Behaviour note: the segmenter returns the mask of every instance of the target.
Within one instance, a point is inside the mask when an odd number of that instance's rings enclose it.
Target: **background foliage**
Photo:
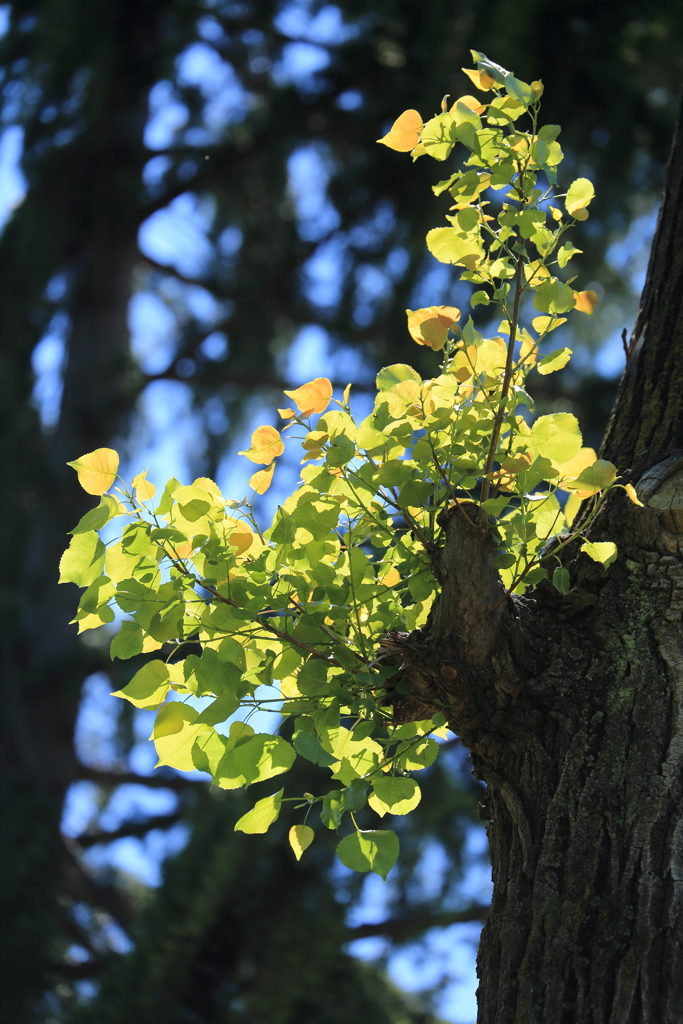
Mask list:
[[[631,247],[613,243],[647,233],[662,178],[679,84],[683,13],[671,0],[619,8],[578,1],[561,9],[545,0],[373,4],[244,4],[125,0],[22,2],[7,5],[2,57],[5,143],[22,135],[25,194],[0,238],[1,438],[6,490],[12,500],[3,503],[2,680],[7,734],[3,743],[5,1019],[61,1019],[100,982],[106,995],[78,1013],[125,1021],[139,990],[139,1019],[225,1021],[244,1015],[260,962],[224,952],[232,907],[243,928],[244,947],[263,953],[262,927],[297,955],[300,990],[281,1000],[282,980],[263,990],[276,996],[260,1013],[296,1020],[305,997],[325,1020],[332,983],[317,988],[305,978],[338,978],[344,911],[356,898],[351,883],[332,875],[322,853],[312,875],[269,850],[265,876],[296,880],[302,907],[325,907],[326,931],[291,935],[268,886],[245,890],[250,848],[227,836],[239,811],[235,802],[216,803],[177,776],[148,777],[135,737],[147,724],[122,715],[109,744],[73,745],[82,688],[92,697],[105,671],[110,690],[120,686],[105,650],[77,642],[71,619],[77,594],[57,591],[57,566],[65,535],[87,506],[65,463],[86,451],[128,439],[131,453],[160,438],[197,473],[216,474],[237,430],[279,386],[298,383],[297,366],[323,355],[325,375],[363,387],[377,364],[415,358],[402,311],[428,303],[459,302],[449,277],[425,253],[423,237],[434,222],[430,167],[398,162],[374,141],[407,106],[436,114],[443,94],[466,91],[460,72],[473,45],[528,80],[544,79],[548,121],[563,124],[563,147],[577,173],[594,179],[599,204],[576,245],[583,249],[581,280],[600,284],[612,296],[585,342],[588,350],[628,325],[633,314]],[[442,914],[470,913],[459,879],[466,822],[472,821],[476,797],[456,745],[448,769],[433,773],[404,848],[414,852],[394,885],[386,908],[388,937],[411,940]],[[111,865],[103,853],[111,837],[136,836],[181,822],[190,841],[180,857],[196,859],[196,889],[189,891],[172,865],[156,895]],[[571,410],[579,416],[588,443],[597,443],[613,387],[592,372],[588,354],[581,373],[553,375],[538,395],[542,411]],[[371,991],[390,1021],[413,1013],[375,977],[349,966],[363,980],[335,988],[337,1020],[355,1019],[359,990]],[[59,834],[65,801],[87,785],[93,811],[79,838]],[[425,885],[424,853],[447,850],[437,885]],[[139,800],[120,814],[122,784],[144,787],[158,802]],[[226,872],[210,885],[214,863]]]

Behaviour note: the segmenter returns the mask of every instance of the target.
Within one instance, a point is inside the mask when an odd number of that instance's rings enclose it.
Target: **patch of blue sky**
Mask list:
[[[271,77],[276,86],[283,87],[294,85],[304,92],[317,92],[316,75],[330,64],[330,55],[324,47],[306,42],[297,42],[284,43],[281,59],[274,64],[271,71]]]
[[[129,304],[128,315],[132,354],[145,374],[154,375],[164,372],[170,365],[175,355],[177,344],[177,320],[167,305],[156,293],[149,291],[141,291],[134,295]]]
[[[339,7],[331,4],[326,5],[313,12],[311,3],[285,3],[275,19],[275,26],[282,33],[290,38],[323,45],[338,46],[357,36],[361,25],[346,23]]]
[[[327,196],[327,187],[333,168],[328,148],[320,142],[297,147],[287,162],[288,176],[288,192],[295,205],[298,231],[301,237],[308,241],[317,241],[329,234],[337,228],[340,220],[339,215]]]
[[[147,385],[139,399],[134,423],[126,444],[120,472],[126,481],[145,468],[149,468],[148,478],[161,490],[170,476],[176,476],[183,483],[189,483],[201,472],[206,443],[203,431],[201,410],[194,407],[192,390],[184,383],[172,380],[156,380]]]
[[[20,167],[20,163],[23,150],[24,129],[16,125],[12,125],[3,131],[0,137],[0,231],[4,226],[15,209],[20,205],[26,195],[26,182]]]
[[[175,268],[181,274],[192,277],[200,276],[212,261],[214,250],[206,235],[214,218],[214,206],[210,200],[198,198],[195,194],[188,192],[177,197],[162,209],[157,211],[144,221],[139,230],[139,245],[142,252],[155,262]]]
[[[118,839],[104,846],[92,846],[83,855],[83,860],[95,873],[102,869],[110,872],[112,868],[124,874],[132,875],[145,885],[151,887],[157,887],[161,884],[163,863],[166,858],[180,852],[186,846],[189,836],[189,827],[183,823],[178,823],[168,829],[153,829],[142,838],[129,836]]]
[[[203,112],[204,125],[208,132],[207,143],[218,137],[227,125],[241,121],[247,116],[251,105],[249,94],[244,90],[233,67],[221,58],[214,48],[203,42],[197,42],[188,47],[177,61],[177,79],[180,86],[194,86],[200,90],[205,101]]]
[[[321,312],[332,310],[337,306],[341,298],[344,279],[350,263],[346,251],[344,240],[337,235],[319,245],[302,267],[302,289],[307,300]]]
[[[189,113],[185,104],[181,101],[171,81],[163,80],[154,85],[150,91],[149,98],[149,115],[144,134],[144,145],[151,150],[160,150],[167,149],[175,142],[177,134],[186,124],[189,118]]]
[[[380,268],[372,264],[361,264],[355,270],[355,306],[353,314],[353,322],[360,327],[368,327],[377,316],[382,306],[386,304],[392,294],[391,280],[387,274]]]
[[[32,352],[32,367],[35,377],[35,381],[32,394],[32,402],[38,412],[43,430],[48,431],[53,430],[59,419],[63,386],[63,376],[66,360],[66,340],[70,322],[68,317],[63,311],[59,311],[53,316],[47,331]]]

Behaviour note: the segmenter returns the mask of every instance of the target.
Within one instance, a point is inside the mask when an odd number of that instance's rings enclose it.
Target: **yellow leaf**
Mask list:
[[[259,494],[264,494],[270,487],[273,477],[275,467],[272,463],[268,469],[258,471],[251,476],[249,480],[249,486],[255,490]]]
[[[569,497],[565,503],[564,510],[565,519],[568,526],[570,529],[576,517],[583,500],[576,491],[569,496]]]
[[[592,316],[596,304],[598,300],[597,293],[589,289],[588,291],[574,292],[575,304],[575,309],[579,310]]]
[[[284,444],[281,439],[280,434],[276,429],[267,424],[256,429],[252,435],[250,449],[238,452],[239,455],[244,455],[251,461],[258,464],[270,465],[276,457],[284,453]]]
[[[80,485],[88,493],[94,495],[101,495],[111,487],[116,477],[119,463],[119,457],[116,451],[108,448],[100,448],[74,461],[66,463],[77,471]]]
[[[279,414],[282,419],[292,419],[296,414],[295,410],[288,408],[280,409],[277,410]]]
[[[398,152],[409,152],[417,146],[423,124],[421,116],[417,110],[409,109],[402,113],[393,124],[387,135],[376,141]]]
[[[535,102],[540,99],[544,91],[544,86],[542,80],[536,80],[531,83],[531,88]]]
[[[289,834],[289,839],[290,845],[298,861],[300,860],[304,852],[311,844],[314,838],[314,833],[313,829],[305,825],[296,825],[291,827]]]
[[[569,461],[561,465],[562,477],[563,480],[574,479],[597,460],[597,456],[595,450],[589,447],[582,447],[576,455]]]
[[[556,315],[550,316],[540,316],[533,318],[532,325],[539,334],[545,333],[555,329],[565,323],[566,323],[567,317],[560,317]]]
[[[455,113],[458,103],[462,104],[472,110],[477,114],[483,113],[486,108],[482,105],[478,99],[470,95],[465,95],[457,99],[451,108],[451,113]]]
[[[226,517],[225,522],[227,540],[230,545],[237,548],[237,554],[241,555],[252,545],[254,538],[254,534],[248,523],[244,520],[238,520],[231,517]]]
[[[201,477],[194,480],[192,485],[213,495],[219,499],[221,503],[225,503],[219,487],[211,478]]]
[[[394,587],[400,582],[401,578],[399,571],[395,567],[391,567],[386,573],[379,578],[379,582],[388,587]]]
[[[351,388],[353,384],[348,384],[344,390],[343,395],[343,405],[348,406]]]
[[[132,481],[132,485],[135,490],[138,500],[145,501],[153,498],[156,493],[156,488],[152,483],[147,480],[147,468],[144,472],[135,476]]]
[[[429,347],[436,352],[444,347],[449,329],[460,320],[461,312],[456,307],[444,306],[432,306],[416,310],[406,310],[408,321],[408,329],[411,336],[418,344]]]
[[[309,416],[315,413],[323,413],[328,406],[332,396],[333,388],[330,380],[326,378],[317,378],[313,381],[305,384],[293,391],[283,391],[287,396],[292,398],[304,416]]]
[[[624,488],[628,496],[633,503],[641,507],[645,507],[642,502],[638,498],[636,490],[632,484],[626,484]]]
[[[488,75],[485,71],[478,71],[478,70],[462,68],[461,70],[467,75],[476,87],[482,91],[489,91],[495,83],[495,80]]]

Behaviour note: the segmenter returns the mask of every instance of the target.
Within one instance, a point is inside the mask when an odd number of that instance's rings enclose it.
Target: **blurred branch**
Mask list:
[[[475,921],[485,922],[491,909],[489,905],[475,903],[462,910],[436,913],[425,911],[417,911],[413,914],[376,923],[364,924],[348,930],[348,941],[377,936],[385,936],[395,941],[403,942],[415,937],[434,927],[447,927],[454,924]]]
[[[76,981],[93,977],[99,974],[112,957],[103,958],[99,957],[94,957],[86,961],[81,962],[53,961],[48,964],[48,970],[63,979]]]
[[[133,907],[121,892],[110,886],[102,883],[92,876],[73,854],[65,841],[62,848],[64,862],[64,891],[75,901],[101,907],[111,915],[124,930],[128,931],[134,922],[135,916]]]
[[[91,832],[74,837],[74,841],[83,849],[87,849],[99,843],[110,843],[120,838],[135,837],[142,837],[146,835],[152,830],[169,828],[180,821],[183,816],[180,812],[168,813],[170,814],[152,816],[143,821],[126,823],[116,830]]]
[[[153,775],[147,776],[140,775],[133,772],[119,772],[111,770],[97,769],[79,762],[76,768],[76,779],[91,781],[102,786],[116,786],[126,784],[132,784],[141,785],[153,788],[165,788],[180,792],[187,792],[199,786],[205,786],[204,781],[191,779],[180,776],[169,776],[157,772]]]

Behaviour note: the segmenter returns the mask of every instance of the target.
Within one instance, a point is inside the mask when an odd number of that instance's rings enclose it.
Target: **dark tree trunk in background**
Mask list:
[[[563,598],[545,583],[529,597],[512,599],[489,615],[502,589],[492,568],[488,537],[454,512],[442,566],[443,592],[423,637],[436,653],[429,679],[415,667],[413,688],[426,702],[434,692],[450,707],[450,724],[470,750],[476,775],[488,783],[481,816],[487,819],[494,881],[493,904],[479,950],[479,1024],[680,1024],[683,1016],[683,658],[683,243],[683,137],[679,118],[641,309],[631,342],[631,352],[602,452],[636,485],[646,508],[636,508],[622,491],[616,493],[592,526],[591,539],[617,541],[619,558],[607,571],[576,550],[565,559],[573,589]]]
[[[100,61],[98,89],[91,99],[90,124],[74,147],[53,148],[46,158],[31,152],[32,139],[27,137],[28,196],[0,241],[0,322],[3,334],[0,403],[4,497],[2,504],[2,639],[0,644],[4,721],[2,786],[3,838],[3,1019],[20,1024],[43,989],[50,958],[60,952],[55,940],[61,917],[67,920],[70,901],[86,900],[119,916],[125,912],[117,894],[84,875],[59,841],[59,822],[66,790],[79,773],[73,749],[73,731],[83,677],[107,663],[106,652],[79,644],[64,626],[76,608],[72,588],[58,587],[55,573],[66,534],[90,504],[64,462],[111,441],[134,397],[134,383],[128,363],[127,306],[136,247],[141,172],[147,157],[142,141],[149,89],[159,75],[159,22],[168,8],[165,0],[155,3],[108,3],[93,5],[103,23],[92,47],[108,48],[108,54],[93,52],[93,61]],[[31,354],[46,325],[37,318],[50,276],[66,267],[71,275],[66,365],[61,417],[52,437],[41,433],[37,415],[31,411]],[[72,921],[65,930],[73,942],[84,938]]]

